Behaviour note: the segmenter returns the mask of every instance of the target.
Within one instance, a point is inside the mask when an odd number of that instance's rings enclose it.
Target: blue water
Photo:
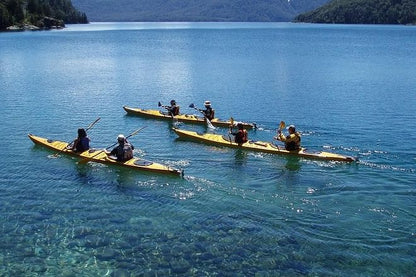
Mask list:
[[[414,276],[416,265],[416,177],[415,115],[416,107],[416,28],[404,26],[363,26],[272,23],[102,23],[85,25],[69,25],[65,30],[42,32],[0,33],[1,152],[0,183],[0,276],[156,276],[177,275],[190,276]],[[303,135],[302,144],[310,150],[323,150],[359,157],[359,163],[347,164],[307,160],[215,147],[177,139],[170,123],[125,115],[122,105],[157,109],[158,100],[166,104],[175,98],[184,113],[195,113],[188,106],[191,102],[201,107],[204,100],[212,101],[218,117],[257,122],[260,129],[248,132],[251,139],[271,141],[279,122],[294,124]],[[64,156],[54,157],[52,152],[33,144],[27,137],[28,133],[71,142],[78,127],[86,127],[98,117],[102,118],[89,133],[94,147],[105,147],[114,143],[119,133],[128,134],[143,126],[148,126],[130,140],[136,147],[135,156],[185,169],[185,178],[146,174],[92,163],[78,164],[77,159]],[[206,127],[181,124],[181,128],[204,132]],[[227,133],[223,128],[216,133]]]

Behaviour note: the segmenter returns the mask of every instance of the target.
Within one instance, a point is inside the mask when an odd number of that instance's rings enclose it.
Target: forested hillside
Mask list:
[[[208,1],[194,0],[169,0],[171,1],[160,0],[73,0],[74,6],[86,12],[90,21],[244,21],[270,21],[274,22],[283,21],[290,21],[298,14],[318,7],[328,2],[330,0],[258,0],[254,1],[240,0],[212,0]]]
[[[416,0],[333,0],[327,4],[313,11],[300,15],[294,20],[300,22],[325,23],[361,24],[416,24]]]
[[[20,28],[25,25],[30,25],[41,28],[49,28],[53,26],[59,27],[63,27],[65,23],[86,23],[88,22],[86,14],[78,11],[74,8],[70,0],[0,0],[0,29],[3,30],[10,26],[16,26],[16,28]]]

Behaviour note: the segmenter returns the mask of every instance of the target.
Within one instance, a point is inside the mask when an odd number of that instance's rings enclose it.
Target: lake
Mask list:
[[[40,32],[0,33],[1,140],[0,195],[1,228],[0,275],[9,276],[190,276],[414,276],[416,265],[416,145],[415,113],[416,109],[416,28],[408,26],[333,25],[277,23],[94,23],[86,25],[68,25],[66,29]],[[219,118],[256,122],[260,128],[249,131],[249,139],[271,141],[281,120],[295,125],[302,135],[302,145],[311,150],[333,152],[358,157],[360,162],[348,164],[301,159],[205,145],[178,139],[169,121],[160,121],[127,115],[122,106],[158,109],[157,103],[167,104],[175,98],[183,113],[195,113],[189,103],[202,107],[205,100],[210,100]],[[103,148],[113,144],[120,133],[127,135],[137,129],[147,127],[129,140],[135,145],[135,156],[185,170],[184,179],[145,173],[93,163],[79,164],[76,158],[60,155],[32,143],[27,137],[28,133],[69,142],[74,139],[78,128],[86,127],[98,117],[102,118],[88,133],[93,147]],[[179,128],[207,132],[206,126],[179,124]],[[215,132],[225,135],[228,130],[220,127]]]

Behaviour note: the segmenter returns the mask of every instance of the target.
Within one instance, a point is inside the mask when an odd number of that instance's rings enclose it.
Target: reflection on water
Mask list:
[[[287,155],[286,160],[285,168],[289,170],[290,171],[295,171],[295,172],[300,170],[301,168],[301,158],[294,156],[288,156]]]

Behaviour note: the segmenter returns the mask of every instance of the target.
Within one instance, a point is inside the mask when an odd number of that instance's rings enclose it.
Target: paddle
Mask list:
[[[285,128],[286,125],[284,121],[281,121],[279,125],[279,131],[280,131]]]
[[[234,120],[232,116],[230,119],[229,133],[228,136],[231,144],[232,140],[230,134],[232,133],[234,124]]]
[[[162,107],[166,109],[168,109],[167,106],[161,104],[160,100],[158,103],[158,107]]]
[[[90,157],[85,158],[77,163],[79,164],[83,164],[88,162],[95,157],[106,150],[115,146],[118,142],[115,143],[107,147],[103,150],[98,151],[97,153]],[[148,126],[145,126],[138,129],[126,137],[125,136],[126,141],[128,137],[129,138],[135,135],[143,129],[147,127]]]
[[[192,103],[188,106],[191,108],[193,108],[198,111],[203,115],[206,120],[207,126],[211,129],[216,129],[212,124],[208,117],[207,117],[203,111],[204,110],[199,109]]]
[[[63,151],[67,148],[67,146],[73,143],[76,141],[74,139],[73,141],[69,143],[62,149],[58,152],[53,155],[55,157],[56,157]],[[100,117],[99,117],[86,128],[86,131],[90,130],[100,119]]]
[[[279,127],[277,131],[277,134],[274,138],[274,139],[279,140],[279,136],[280,132],[284,129],[286,125],[284,121],[281,121],[279,125]],[[273,142],[272,143],[273,145]]]

